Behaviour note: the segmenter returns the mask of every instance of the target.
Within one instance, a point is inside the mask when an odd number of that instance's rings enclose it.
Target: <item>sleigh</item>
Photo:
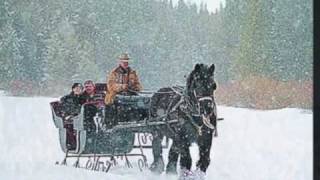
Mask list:
[[[150,108],[152,93],[143,93],[129,96],[127,95],[117,95],[115,98],[111,113],[113,113],[107,117],[105,117],[105,108],[104,101],[106,84],[102,83],[96,83],[96,97],[94,101],[83,104],[79,114],[67,120],[63,116],[62,102],[56,101],[50,103],[54,125],[58,129],[60,146],[65,155],[65,159],[60,163],[66,165],[68,158],[77,158],[76,166],[78,166],[79,159],[83,157],[108,157],[113,158],[117,156],[125,156],[125,158],[132,156],[138,156],[142,157],[143,163],[147,165],[146,158],[143,152],[143,148],[152,148],[150,140],[152,140],[152,133],[154,132],[154,128],[159,128],[166,126],[170,123],[176,123],[177,121],[166,122],[158,118],[156,119],[151,117],[150,112]],[[166,138],[161,148],[168,148],[168,139]],[[138,153],[131,153],[134,148],[137,148],[141,151]],[[148,138],[150,142],[146,142]]]
[[[214,63],[209,66],[202,64],[196,64],[194,68],[187,78],[186,86],[163,87],[155,92],[148,93],[134,92],[136,95],[117,95],[112,106],[108,105],[104,106],[104,95],[106,84],[101,83],[96,85],[96,92],[97,98],[93,101],[83,104],[81,108],[80,113],[70,118],[66,118],[63,114],[63,110],[60,102],[52,102],[51,105],[54,123],[59,131],[60,144],[62,149],[66,154],[65,158],[61,164],[66,164],[67,158],[78,157],[74,165],[79,168],[79,159],[83,157],[89,158],[86,164],[86,168],[96,170],[102,163],[102,170],[107,171],[114,162],[115,157],[122,156],[126,161],[127,167],[132,167],[127,156],[139,156],[143,158],[138,161],[139,167],[148,167],[146,157],[143,152],[143,148],[152,148],[153,161],[149,169],[154,172],[160,173],[164,171],[164,163],[162,155],[162,148],[168,148],[168,139],[162,145],[163,137],[168,137],[173,140],[169,152],[168,163],[166,167],[166,172],[172,172],[176,171],[178,158],[180,155],[180,168],[184,168],[189,169],[188,164],[190,160],[190,154],[189,147],[193,142],[198,144],[199,152],[199,160],[196,167],[205,173],[210,163],[210,151],[212,142],[212,138],[218,136],[217,126],[217,122],[224,118],[218,118],[217,107],[214,96],[214,92],[217,86],[214,80]],[[141,139],[137,138],[136,134],[152,134],[152,145],[145,143],[147,138]],[[99,162],[100,157],[110,157],[110,161]],[[141,153],[134,153],[136,147]],[[94,161],[90,161],[93,157]]]

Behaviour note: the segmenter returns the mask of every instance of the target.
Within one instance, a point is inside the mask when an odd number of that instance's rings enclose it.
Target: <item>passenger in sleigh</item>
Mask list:
[[[63,120],[68,120],[72,117],[78,115],[80,112],[82,101],[83,101],[81,96],[83,87],[81,83],[74,83],[72,86],[72,91],[67,95],[63,96],[60,100],[60,101],[62,105],[63,112],[62,113],[62,117],[65,119]]]
[[[81,102],[82,104],[87,103],[94,102],[98,103],[99,106],[103,105],[104,106],[103,100],[104,102],[103,96],[102,94],[98,92],[97,94],[96,89],[95,83],[91,80],[86,80],[84,83],[84,90],[81,96]],[[101,105],[100,104],[101,101]]]
[[[137,74],[136,71],[129,67],[129,61],[130,59],[127,53],[124,53],[119,56],[118,61],[119,62],[118,66],[111,71],[107,78],[107,84],[105,100],[106,107],[105,112],[106,117],[107,121],[107,124],[109,127],[114,125],[113,119],[114,113],[113,115],[114,109],[114,99],[117,94],[128,95],[136,95],[142,88]]]
[[[82,94],[81,95],[81,103],[83,104],[89,102],[91,102],[95,100],[95,85],[93,81],[91,80],[86,80],[84,83],[84,90]]]
[[[73,128],[73,125],[72,118],[80,113],[81,106],[81,102],[82,86],[80,83],[74,83],[72,86],[72,90],[69,95],[63,96],[60,100],[60,101],[62,105],[62,116],[64,123],[64,128],[66,128],[66,138],[67,148],[70,150],[74,150],[76,147],[76,132]]]
[[[74,116],[78,115],[80,113],[81,107],[84,103],[93,102],[97,100],[96,94],[95,91],[95,85],[93,81],[92,80],[88,80],[84,82],[84,92],[82,85],[79,83],[75,83],[73,84],[71,93],[61,98],[60,101],[62,103],[63,115],[64,119],[67,120]]]

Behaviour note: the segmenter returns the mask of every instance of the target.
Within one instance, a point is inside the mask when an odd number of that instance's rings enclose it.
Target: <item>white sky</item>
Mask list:
[[[203,2],[206,3],[208,8],[209,12],[215,12],[215,9],[218,8],[219,8],[220,4],[221,1],[224,7],[225,3],[225,0],[185,0],[185,2],[190,3],[188,2],[193,3],[197,3],[195,4],[200,5],[202,1]],[[173,3],[175,4],[180,0],[173,0]]]

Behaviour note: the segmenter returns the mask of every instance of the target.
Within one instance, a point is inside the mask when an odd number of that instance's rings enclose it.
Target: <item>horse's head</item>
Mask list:
[[[216,124],[216,107],[214,97],[213,95],[216,88],[216,83],[214,80],[214,75],[215,65],[213,64],[209,66],[202,64],[196,64],[193,70],[188,77],[187,82],[187,91],[188,95],[193,103],[194,104],[195,104],[198,110],[197,110],[200,116],[202,116],[203,121],[205,125],[212,129]]]

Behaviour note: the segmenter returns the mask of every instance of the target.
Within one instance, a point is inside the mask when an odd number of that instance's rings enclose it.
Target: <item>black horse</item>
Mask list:
[[[162,137],[165,136],[172,138],[173,142],[169,152],[168,163],[166,167],[166,173],[176,173],[176,168],[179,155],[180,155],[180,168],[183,169],[190,170],[192,163],[192,161],[189,148],[192,142],[196,142],[199,147],[199,155],[200,159],[197,163],[197,169],[198,169],[205,173],[210,163],[210,152],[213,135],[217,136],[217,117],[216,106],[213,94],[216,88],[216,84],[214,80],[214,72],[215,68],[214,63],[210,66],[202,64],[196,64],[193,70],[189,75],[187,79],[186,88],[177,87],[165,88],[158,90],[152,98],[151,107],[151,115],[154,117],[163,117],[163,121],[171,121],[175,119],[177,120],[177,124],[169,124],[169,122],[165,128],[160,129],[154,133],[153,148],[154,161],[151,165],[150,170],[161,173],[164,169],[161,146]]]

